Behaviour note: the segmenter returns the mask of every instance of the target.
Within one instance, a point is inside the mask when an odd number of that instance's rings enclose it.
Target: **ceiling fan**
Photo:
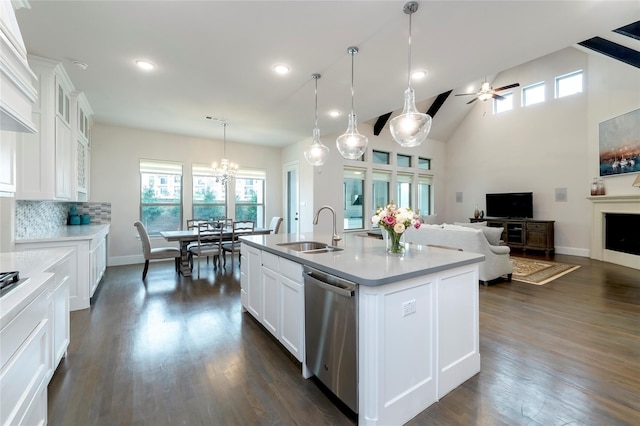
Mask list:
[[[497,99],[503,99],[505,98],[497,93],[504,90],[519,86],[519,83],[515,83],[494,89],[490,85],[487,81],[484,81],[481,86],[480,90],[476,93],[471,93],[457,94],[454,96],[466,96],[468,95],[475,96],[475,98],[466,103],[469,104],[479,99],[485,101],[492,98]]]

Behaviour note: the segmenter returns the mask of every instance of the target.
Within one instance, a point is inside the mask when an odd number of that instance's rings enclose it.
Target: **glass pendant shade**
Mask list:
[[[320,132],[317,127],[313,129],[313,140],[311,145],[307,147],[304,153],[305,158],[311,165],[315,166],[319,166],[323,165],[327,157],[329,152],[329,148],[322,143],[320,137]]]
[[[429,115],[419,112],[415,105],[415,95],[413,89],[407,88],[404,93],[404,107],[402,113],[394,118],[390,122],[390,129],[393,139],[399,144],[404,147],[414,147],[420,145],[427,137],[431,129],[432,119]]]
[[[356,122],[357,118],[355,113],[349,114],[348,126],[346,132],[336,139],[336,146],[341,155],[345,158],[355,160],[360,158],[366,149],[368,142],[368,138],[358,132]]]
[[[408,55],[408,87],[404,93],[404,105],[402,113],[390,121],[390,131],[394,140],[403,147],[414,147],[420,145],[427,137],[431,129],[432,119],[429,115],[419,112],[416,107],[415,102],[415,94],[411,86],[411,17],[418,9],[418,2],[412,1],[405,4],[403,9],[405,13],[409,15],[409,32]]]
[[[349,115],[347,131],[336,139],[336,146],[341,155],[346,159],[357,160],[363,155],[368,143],[368,138],[364,135],[360,134],[357,129],[357,117],[354,111],[354,55],[358,53],[358,48],[354,46],[350,46],[347,51],[351,56],[351,112]]]
[[[329,148],[323,144],[320,138],[320,131],[318,127],[318,99],[317,95],[318,91],[317,86],[317,81],[322,75],[315,73],[311,75],[315,82],[315,126],[313,130],[313,135],[312,144],[305,149],[304,154],[306,160],[313,166],[321,166],[325,162],[329,152]]]

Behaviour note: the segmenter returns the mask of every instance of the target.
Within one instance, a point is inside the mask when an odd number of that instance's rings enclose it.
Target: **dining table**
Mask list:
[[[159,233],[164,239],[170,242],[178,242],[180,246],[180,272],[183,276],[188,277],[192,275],[191,265],[189,261],[188,250],[189,244],[198,241],[198,228],[193,229],[170,231],[163,231]],[[235,235],[259,235],[270,234],[271,230],[267,228],[256,228],[252,231],[246,231],[240,232],[236,231]],[[218,231],[221,235],[222,240],[229,240],[233,237],[233,232],[232,228],[225,228]]]

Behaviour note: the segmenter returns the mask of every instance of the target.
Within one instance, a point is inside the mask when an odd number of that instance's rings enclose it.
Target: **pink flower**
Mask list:
[[[396,220],[394,216],[389,215],[384,217],[383,220],[387,226],[393,226],[396,222]]]

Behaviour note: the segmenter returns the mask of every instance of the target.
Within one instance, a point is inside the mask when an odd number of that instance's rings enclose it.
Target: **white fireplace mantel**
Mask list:
[[[594,196],[586,197],[592,202],[591,223],[591,232],[590,257],[594,259],[605,261],[637,269],[640,269],[640,256],[637,256],[605,249],[605,226],[604,215],[608,213],[621,213],[640,214],[640,193],[633,195],[616,195]]]

